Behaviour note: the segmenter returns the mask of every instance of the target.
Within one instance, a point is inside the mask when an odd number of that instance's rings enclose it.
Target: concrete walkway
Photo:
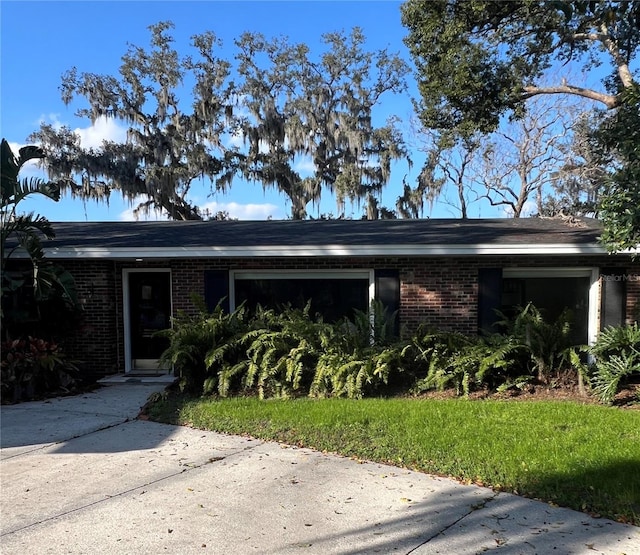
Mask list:
[[[383,465],[367,463],[263,441],[137,420],[137,413],[150,394],[163,386],[127,384],[106,387],[86,395],[1,407],[1,507],[0,552],[4,554],[190,554],[194,553],[239,554],[362,554],[369,553],[438,554],[475,554],[494,550],[502,554],[640,554],[640,529],[511,495]]]

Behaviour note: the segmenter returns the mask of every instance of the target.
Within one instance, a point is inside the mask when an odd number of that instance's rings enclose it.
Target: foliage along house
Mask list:
[[[398,325],[408,331],[423,323],[437,328],[472,334],[490,327],[496,319],[495,309],[506,311],[531,301],[553,318],[566,306],[574,313],[576,342],[592,342],[601,328],[637,319],[640,305],[640,264],[627,254],[610,255],[598,244],[599,224],[593,220],[533,219],[452,220],[444,219],[356,221],[341,220],[312,221],[111,222],[53,223],[57,238],[45,243],[47,257],[73,273],[84,310],[84,326],[66,348],[91,373],[133,375],[157,370],[157,359],[163,346],[152,333],[170,326],[171,317],[179,311],[196,312],[191,294],[201,294],[210,309],[220,302],[230,311],[243,302],[270,305],[286,302],[298,305],[313,297],[313,310],[330,320],[349,314],[353,308],[364,310],[376,299],[397,314]]]

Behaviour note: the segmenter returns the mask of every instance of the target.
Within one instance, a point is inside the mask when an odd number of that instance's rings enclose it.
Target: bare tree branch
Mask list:
[[[560,86],[545,87],[525,86],[524,89],[523,98],[529,98],[540,95],[565,94],[571,94],[603,103],[607,108],[612,109],[620,105],[620,95],[612,95],[573,85],[562,85]]]

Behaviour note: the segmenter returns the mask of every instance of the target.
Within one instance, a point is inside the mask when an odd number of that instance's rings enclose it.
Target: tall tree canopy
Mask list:
[[[564,216],[597,216],[599,211],[599,200],[605,184],[611,177],[611,173],[616,164],[613,153],[604,151],[599,145],[594,133],[601,122],[601,115],[597,113],[585,112],[573,119],[571,140],[564,145],[560,145],[562,161],[551,175],[551,190],[544,199],[539,210],[540,215],[551,217],[559,215]]]
[[[585,0],[563,1],[521,0],[508,2],[477,0],[408,0],[402,7],[402,19],[409,32],[405,40],[416,63],[421,99],[415,104],[424,127],[467,136],[495,131],[506,114],[520,119],[525,113],[527,100],[538,95],[572,95],[595,101],[598,130],[593,134],[595,146],[603,151],[596,157],[618,161],[609,174],[604,167],[601,173],[606,178],[598,212],[604,223],[603,243],[611,251],[636,247],[640,242],[640,189],[637,172],[638,134],[632,122],[636,121],[640,103],[638,78],[633,67],[640,44],[640,1]],[[552,67],[557,70],[566,66],[582,68],[591,78],[587,87],[559,75],[557,84],[545,85],[545,78]],[[596,67],[600,78],[594,80]]]
[[[131,201],[143,199],[136,211],[161,210],[174,219],[201,219],[198,208],[190,203],[188,196],[193,180],[204,177],[214,180],[220,188],[230,184],[232,173],[221,139],[230,112],[226,82],[229,72],[229,63],[216,57],[214,53],[217,42],[214,33],[206,33],[192,37],[192,44],[198,57],[180,56],[172,46],[171,23],[163,22],[151,26],[151,48],[147,50],[132,45],[122,59],[118,77],[79,72],[74,68],[64,75],[61,88],[63,101],[68,104],[78,97],[83,97],[89,106],[78,110],[78,115],[89,119],[93,124],[101,117],[112,118],[127,125],[127,141],[122,144],[106,140],[100,148],[82,148],[79,136],[68,128],[57,129],[47,123],[28,139],[43,145],[48,172],[75,195],[85,199],[105,199],[114,188]],[[186,110],[179,100],[179,90],[185,82],[193,82],[193,101]]]
[[[111,118],[128,127],[126,142],[105,141],[98,149],[82,146],[78,133],[44,123],[29,139],[44,146],[48,173],[59,180],[71,194],[86,199],[106,200],[113,189],[129,200],[139,202],[136,212],[160,209],[172,219],[199,219],[203,216],[188,197],[194,180],[207,177],[215,190],[226,190],[236,175],[282,192],[291,202],[292,218],[305,218],[307,203],[319,201],[323,188],[335,193],[341,206],[345,200],[366,201],[369,214],[379,213],[377,193],[389,182],[392,161],[406,155],[402,139],[394,124],[375,125],[372,111],[385,93],[400,93],[406,90],[407,63],[386,51],[366,52],[361,30],[323,35],[325,51],[313,59],[306,44],[290,44],[286,38],[268,40],[258,34],[245,33],[235,43],[235,60],[229,61],[216,57],[217,39],[211,31],[192,37],[193,56],[181,56],[173,46],[172,23],[162,22],[151,26],[151,47],[146,49],[132,45],[123,57],[118,76],[79,73],[74,67],[62,77],[62,99],[67,105],[79,97],[88,104],[76,113],[94,123],[100,118]],[[192,84],[191,104],[185,89]]]
[[[629,66],[640,44],[640,3],[632,1],[550,1],[540,0],[496,1],[474,0],[408,0],[402,7],[402,22],[410,31],[405,40],[415,61],[421,98],[418,108],[423,124],[428,128],[456,130],[462,133],[494,131],[503,115],[510,112],[521,113],[528,97],[544,94],[569,94],[589,98],[609,108],[621,106],[623,89],[632,87],[636,81]],[[601,88],[590,88],[573,84],[563,79],[549,87],[540,80],[552,64],[566,64],[576,62],[587,71],[605,64],[611,69],[601,83]]]
[[[401,137],[392,123],[377,128],[373,121],[373,109],[385,93],[399,93],[406,89],[404,78],[409,68],[399,57],[384,50],[374,53],[363,51],[364,36],[357,27],[348,36],[342,33],[329,33],[322,37],[327,50],[319,57],[312,59],[308,46],[301,44],[291,44],[285,39],[266,40],[262,35],[246,33],[237,42],[240,81],[236,91],[247,112],[240,128],[248,149],[243,164],[244,176],[268,187],[274,187],[290,199],[293,219],[305,218],[307,203],[319,201],[324,187],[336,193],[340,212],[346,199],[353,201],[367,200],[372,207],[376,204],[375,196],[389,181],[392,161],[406,155]],[[306,172],[300,170],[300,164],[309,166]]]
[[[540,214],[542,210],[544,193],[552,187],[557,170],[563,165],[567,145],[570,141],[570,126],[576,118],[576,111],[551,100],[539,98],[529,105],[525,115],[517,121],[510,122],[494,133],[482,148],[483,170],[479,173],[480,195],[488,200],[492,206],[501,206],[509,214],[516,218],[532,212]]]
[[[640,248],[640,87],[635,87],[629,91],[625,91],[626,101],[616,112],[608,116],[595,133],[599,146],[608,154],[612,154],[614,159],[614,169],[609,180],[605,181],[600,204],[600,218],[604,224],[603,242],[612,251]]]

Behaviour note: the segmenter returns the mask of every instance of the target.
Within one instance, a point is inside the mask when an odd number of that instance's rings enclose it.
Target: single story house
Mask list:
[[[637,320],[640,307],[640,262],[627,254],[609,255],[598,242],[601,226],[596,220],[528,219],[320,220],[303,221],[117,222],[53,222],[56,238],[45,243],[46,256],[73,273],[85,314],[85,325],[67,347],[69,354],[100,374],[156,372],[161,346],[153,332],[171,326],[171,317],[179,311],[196,312],[191,296],[198,293],[212,309],[219,301],[230,311],[241,303],[271,305],[287,302],[300,304],[313,297],[313,309],[331,321],[355,309],[366,310],[375,299],[397,314],[398,329],[411,330],[423,322],[436,328],[472,334],[492,327],[497,310],[507,311],[531,301],[553,318],[566,306],[573,312],[576,341],[592,342],[603,327]]]

